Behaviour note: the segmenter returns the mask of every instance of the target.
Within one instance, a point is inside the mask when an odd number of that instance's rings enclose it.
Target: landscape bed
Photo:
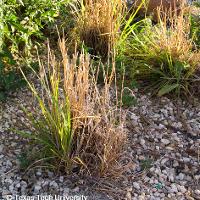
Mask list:
[[[151,200],[168,199],[200,199],[200,115],[199,92],[200,70],[200,52],[199,48],[200,40],[200,12],[198,1],[189,5],[181,4],[178,11],[157,6],[150,15],[146,1],[139,2],[129,10],[126,3],[121,0],[51,1],[47,0],[39,1],[25,1],[5,0],[1,4],[0,26],[2,30],[0,34],[0,175],[0,198],[67,199],[103,199]]]

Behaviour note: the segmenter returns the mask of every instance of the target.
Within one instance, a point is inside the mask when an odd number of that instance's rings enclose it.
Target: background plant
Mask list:
[[[72,4],[72,9],[74,13],[75,19],[75,27],[72,32],[74,40],[84,44],[89,50],[93,55],[99,55],[103,58],[107,57],[110,50],[112,50],[119,37],[120,33],[120,28],[122,19],[123,19],[126,8],[125,2],[121,0],[102,0],[98,1],[94,0],[87,0],[85,1],[81,0]]]
[[[189,92],[188,87],[191,82],[194,81],[195,73],[198,69],[198,65],[200,61],[199,56],[200,54],[198,50],[194,48],[192,38],[191,40],[189,36],[190,30],[190,24],[188,18],[184,16],[183,11],[179,15],[171,16],[171,18],[169,14],[162,18],[160,13],[160,19],[158,24],[154,26],[146,20],[146,22],[143,27],[139,31],[135,30],[129,35],[127,45],[125,51],[123,52],[125,60],[128,64],[132,63],[130,69],[132,77],[136,77],[142,79],[146,81],[150,81],[151,87],[155,89],[158,93],[158,95],[162,95],[169,92],[175,90],[179,92],[184,91]]]
[[[21,45],[27,45],[23,47],[27,50],[31,48],[33,40],[32,41],[33,37],[37,37],[41,38],[43,35],[42,30],[47,26],[51,25],[60,14],[64,14],[63,13],[64,8],[70,0],[41,0],[43,1],[27,0],[20,1],[14,0],[4,0],[3,5],[3,35],[5,44],[10,44],[11,52],[19,52]]]
[[[43,31],[52,25],[56,18],[57,18],[61,15],[66,15],[64,8],[68,5],[69,0],[19,0],[2,0],[0,6],[0,26],[1,30],[0,37],[0,79],[1,77],[0,86],[0,93],[1,99],[5,97],[7,92],[16,88],[23,82],[20,78],[17,67],[18,65],[27,64],[23,61],[26,60],[30,63],[31,61],[31,55],[34,51],[32,47],[37,43],[38,39],[42,39],[44,36]]]

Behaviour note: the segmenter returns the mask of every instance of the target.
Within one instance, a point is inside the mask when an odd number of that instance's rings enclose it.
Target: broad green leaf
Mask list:
[[[176,83],[177,84],[167,84],[160,89],[158,93],[158,95],[159,97],[164,95],[170,92],[180,86],[180,85]]]

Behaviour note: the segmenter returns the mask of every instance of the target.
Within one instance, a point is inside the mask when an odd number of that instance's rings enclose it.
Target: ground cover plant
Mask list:
[[[38,103],[41,115],[37,116],[37,112],[29,112],[25,109],[27,115],[30,123],[33,128],[31,133],[19,132],[22,135],[32,139],[40,149],[40,161],[51,161],[49,166],[61,171],[66,172],[75,171],[79,173],[92,174],[103,176],[107,174],[115,174],[119,173],[119,166],[117,160],[126,141],[126,134],[124,126],[124,117],[121,112],[120,105],[116,96],[116,101],[111,101],[113,98],[110,93],[112,81],[114,77],[114,70],[115,64],[112,65],[113,68],[111,76],[107,77],[105,72],[104,82],[102,86],[97,86],[98,70],[94,68],[92,61],[89,55],[83,51],[80,53],[76,52],[71,59],[67,56],[67,52],[64,40],[60,40],[59,44],[62,55],[62,63],[59,63],[49,49],[48,61],[48,68],[41,64],[40,76],[39,78],[42,91],[38,91],[31,82],[26,79],[31,90]]]

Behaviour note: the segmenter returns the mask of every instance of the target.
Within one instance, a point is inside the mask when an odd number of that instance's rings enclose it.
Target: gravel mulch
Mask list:
[[[31,99],[31,93],[24,89],[14,94],[12,98],[8,98],[6,103],[2,104],[0,108],[0,198],[9,195],[59,195],[63,196],[72,195],[87,195],[89,199],[105,200],[110,199],[145,200],[185,200],[196,200],[200,199],[200,106],[198,103],[194,104],[183,101],[176,102],[165,97],[159,98],[152,98],[149,94],[145,94],[136,93],[137,105],[127,109],[127,126],[129,130],[128,142],[123,161],[131,164],[121,182],[115,185],[111,182],[108,190],[103,187],[101,192],[92,190],[96,185],[95,181],[90,185],[86,184],[88,181],[80,177],[73,176],[67,177],[61,175],[57,175],[46,169],[38,168],[25,173],[20,170],[20,166],[19,158],[25,153],[24,148],[28,142],[8,129],[20,126],[20,122],[25,120],[20,105],[30,105]],[[102,192],[105,190],[110,194],[110,197]]]

